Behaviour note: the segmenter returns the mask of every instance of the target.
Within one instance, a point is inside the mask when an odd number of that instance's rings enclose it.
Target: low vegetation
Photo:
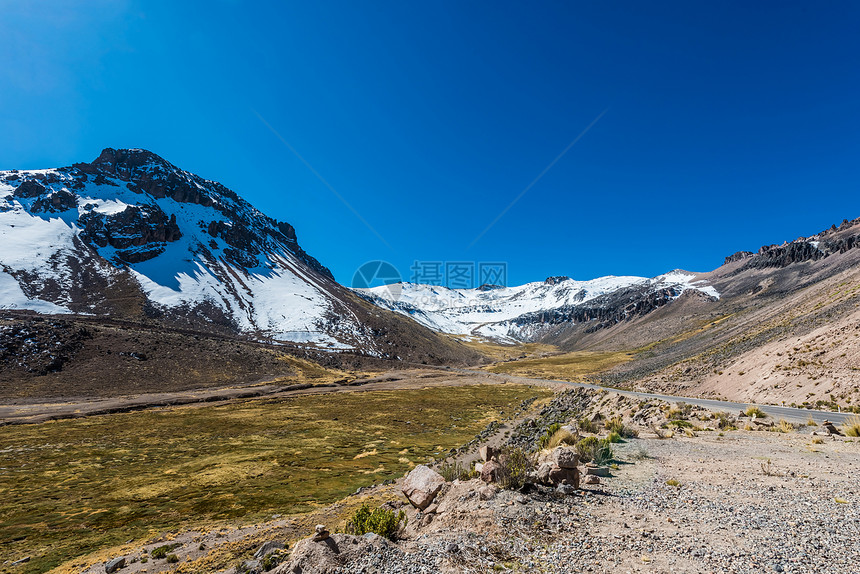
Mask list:
[[[367,504],[362,504],[349,521],[347,525],[347,532],[359,536],[368,533],[373,533],[391,540],[395,539],[401,528],[406,526],[406,514],[402,509],[395,513],[393,510],[383,507],[373,509]]]
[[[537,378],[576,381],[581,380],[587,376],[601,372],[633,359],[633,353],[621,352],[602,352],[579,351],[538,358],[526,359],[497,363],[487,368],[494,373],[517,375]]]
[[[608,439],[600,439],[596,437],[585,437],[576,444],[576,450],[583,462],[592,462],[598,465],[605,465],[611,462],[614,458],[614,451]]]
[[[320,395],[240,402],[216,406],[153,410],[47,423],[40,425],[6,426],[0,436],[0,545],[5,556],[33,556],[17,573],[45,572],[66,560],[132,539],[143,539],[164,531],[229,520],[254,521],[281,514],[305,512],[340,499],[361,487],[399,477],[414,465],[445,456],[451,448],[466,443],[490,423],[515,410],[525,399],[552,395],[548,389],[519,385],[472,385],[460,387]]]
[[[518,447],[503,448],[499,459],[501,467],[498,482],[503,488],[514,489],[518,489],[524,485],[532,471],[534,471],[536,464],[535,455],[525,449]]]
[[[860,437],[860,416],[851,416],[846,422],[843,426],[843,431],[846,436],[853,437]]]
[[[749,405],[745,411],[746,416],[750,417],[761,418],[766,418],[768,415],[758,407],[754,405]]]

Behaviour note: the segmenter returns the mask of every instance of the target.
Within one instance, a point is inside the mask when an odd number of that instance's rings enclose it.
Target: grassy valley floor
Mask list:
[[[77,556],[163,532],[215,523],[246,522],[283,514],[308,511],[340,499],[360,487],[398,477],[414,465],[447,454],[448,450],[469,441],[490,422],[511,416],[525,399],[551,396],[549,388],[505,384],[317,395],[230,403],[226,405],[162,409],[2,428],[0,448],[0,570],[7,571],[4,562],[31,556],[30,561],[15,568],[15,572],[33,573],[46,571]]]

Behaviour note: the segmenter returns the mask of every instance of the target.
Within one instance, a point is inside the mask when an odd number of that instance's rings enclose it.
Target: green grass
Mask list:
[[[89,552],[170,530],[227,521],[250,522],[276,514],[304,512],[342,498],[359,487],[400,476],[409,468],[467,442],[490,422],[528,397],[551,395],[547,389],[518,385],[472,385],[461,387],[317,395],[275,400],[258,400],[226,405],[146,411],[15,427],[5,426],[0,434],[0,546],[4,559],[33,558],[15,572],[42,572]]]

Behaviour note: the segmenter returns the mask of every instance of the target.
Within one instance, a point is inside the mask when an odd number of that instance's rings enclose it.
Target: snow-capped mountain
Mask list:
[[[483,286],[476,289],[453,289],[425,284],[403,283],[355,290],[377,305],[403,314],[434,330],[451,334],[481,336],[506,341],[528,341],[538,339],[552,324],[593,322],[595,330],[640,315],[670,302],[686,291],[693,290],[708,298],[719,299],[717,290],[692,274],[681,271],[675,271],[653,278],[626,276],[609,276],[587,281],[578,281],[565,277],[552,277],[542,282],[536,282],[514,287]]]
[[[329,271],[299,247],[293,226],[270,219],[226,187],[180,169],[151,152],[138,149],[107,149],[94,161],[57,169],[0,171],[0,309],[29,309],[45,313],[70,313],[149,318],[280,341],[290,341],[331,349],[355,349],[382,356],[387,353],[377,344],[379,325],[372,327],[357,316],[356,297],[335,282]]]

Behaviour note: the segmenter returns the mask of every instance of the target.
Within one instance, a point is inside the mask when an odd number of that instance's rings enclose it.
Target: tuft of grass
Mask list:
[[[813,437],[811,442],[813,443],[811,444],[823,444],[824,442],[824,440],[820,437]]]
[[[778,424],[773,427],[776,432],[783,433],[789,433],[794,431],[795,429],[794,425],[783,419],[780,419]]]
[[[180,546],[179,542],[156,547],[150,554],[151,558],[156,559],[163,559],[167,557],[174,549]]]
[[[624,425],[623,421],[620,417],[616,417],[605,422],[605,428],[611,432],[609,433],[617,433],[620,437],[627,438],[634,438],[638,436],[638,432],[631,427]]]
[[[681,484],[678,480],[674,479],[669,479],[664,483],[668,486],[675,487],[679,487],[682,485]]]
[[[621,436],[618,432],[613,431],[609,433],[609,434],[606,438],[606,440],[610,443],[619,443],[623,442],[623,440]]]
[[[175,554],[170,554],[166,556],[166,562],[169,563],[178,563],[179,559],[177,555]]]
[[[843,431],[846,436],[853,437],[860,437],[860,416],[851,416],[846,422],[843,426]]]
[[[578,437],[566,429],[558,429],[548,440],[544,448],[553,449],[562,445],[575,445],[578,439]]]
[[[749,405],[745,411],[745,414],[750,417],[761,418],[766,418],[768,415],[765,413],[758,407],[754,405]]]

